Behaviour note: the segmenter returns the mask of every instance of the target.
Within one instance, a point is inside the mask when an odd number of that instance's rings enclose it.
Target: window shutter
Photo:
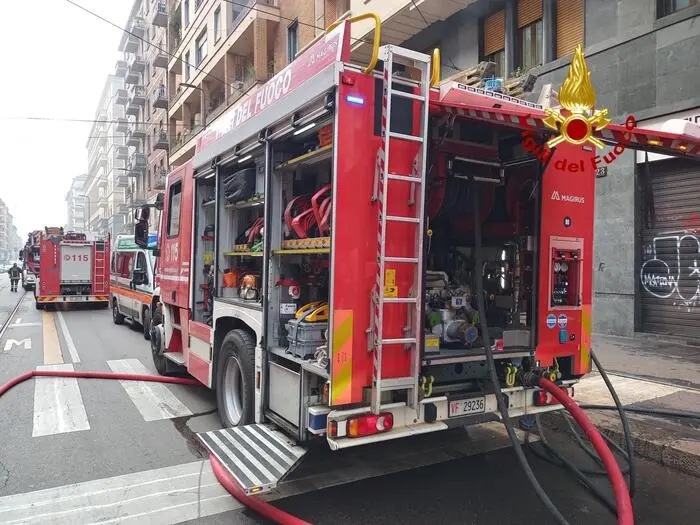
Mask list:
[[[505,48],[505,10],[502,10],[485,19],[483,26],[483,55],[488,56]]]
[[[556,58],[560,58],[572,53],[578,44],[584,44],[584,19],[585,13],[584,4],[584,0],[557,0],[556,9]]]
[[[531,24],[542,18],[543,10],[542,0],[519,0],[517,6],[517,25],[518,29]]]

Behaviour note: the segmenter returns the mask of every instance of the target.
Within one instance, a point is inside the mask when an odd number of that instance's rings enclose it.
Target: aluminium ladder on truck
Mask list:
[[[372,336],[373,368],[371,403],[371,411],[376,414],[380,412],[382,393],[389,391],[408,391],[407,405],[417,409],[419,400],[420,345],[423,325],[421,296],[422,290],[424,215],[426,184],[427,130],[429,114],[430,74],[431,59],[428,55],[388,45],[380,48],[379,57],[384,62],[382,113],[382,145],[378,153],[374,191],[374,198],[379,201],[378,214],[377,257],[378,269],[372,298],[371,331]],[[392,97],[401,97],[418,101],[421,105],[419,132],[415,135],[398,133],[391,130]],[[386,253],[387,227],[390,222],[408,223],[415,226],[414,254],[409,257],[397,257]],[[384,345],[403,345],[411,354],[410,376],[395,378],[382,378],[382,354]],[[387,283],[387,262],[413,266],[413,285],[409,288],[409,296],[385,297],[385,287]],[[411,174],[390,173],[392,145],[396,141],[411,141],[420,143],[420,149]],[[383,324],[385,310],[403,304],[409,305],[409,316],[405,338],[383,338]],[[416,210],[413,216],[394,216],[387,213],[393,185],[399,182],[407,182],[411,184],[409,204]],[[416,81],[394,78],[394,64],[406,61],[420,70],[420,79]],[[394,83],[413,84],[419,87],[419,94],[395,89]]]

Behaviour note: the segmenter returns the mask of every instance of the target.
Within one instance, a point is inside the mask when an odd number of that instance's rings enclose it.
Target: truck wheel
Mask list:
[[[44,309],[44,304],[37,301],[35,301],[35,307],[37,310],[41,310]]]
[[[255,343],[253,338],[246,330],[237,329],[230,332],[225,336],[218,356],[216,386],[217,405],[220,418],[224,427],[242,426],[252,422],[254,418],[254,401]]]
[[[123,324],[124,320],[124,315],[123,315],[119,312],[118,305],[116,298],[112,300],[112,313],[113,321],[115,325],[119,325]]]
[[[142,318],[143,335],[145,340],[150,340],[151,318],[151,313],[149,307],[144,307]]]

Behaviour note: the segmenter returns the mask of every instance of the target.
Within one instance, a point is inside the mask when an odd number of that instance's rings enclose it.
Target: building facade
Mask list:
[[[88,163],[87,175],[82,194],[87,206],[87,217],[86,230],[99,236],[116,235],[122,231],[126,216],[125,201],[127,189],[127,181],[125,173],[124,109],[118,104],[120,93],[123,89],[123,79],[117,75],[108,75],[95,114],[95,119],[87,141]]]
[[[169,37],[171,57],[168,66],[168,85],[170,96],[169,116],[171,137],[170,166],[178,166],[193,157],[198,134],[207,126],[211,125],[224,111],[288,64],[301,49],[329,24],[349,8],[349,0],[242,0],[235,2],[220,0],[174,0],[169,3]]]
[[[13,217],[4,201],[0,198],[0,263],[5,263],[17,260],[19,251],[23,244],[13,220]]]
[[[441,50],[443,78],[488,59],[496,63],[498,75],[507,77],[528,69],[539,76],[531,97],[536,101],[547,87],[557,90],[566,76],[573,49],[582,43],[597,96],[597,107],[608,108],[611,118],[621,123],[632,114],[641,126],[653,128],[671,118],[684,118],[700,124],[700,4],[695,0],[480,0],[461,2],[426,0],[416,6],[409,0],[352,0],[353,15],[368,11],[380,13],[384,21],[382,43],[394,43],[427,52],[438,46]],[[696,163],[626,152],[608,167],[608,176],[597,180],[596,243],[594,266],[594,329],[599,332],[622,335],[644,332],[689,337],[700,335],[700,198],[695,190],[700,171]],[[369,29],[359,27],[352,32],[355,39],[369,36]],[[368,44],[356,43],[357,52],[368,54]],[[410,36],[411,28],[420,28]]]
[[[86,232],[86,220],[89,213],[86,197],[84,193],[84,189],[88,178],[86,174],[73,177],[70,188],[67,192],[65,197],[66,205],[66,218],[65,231]]]

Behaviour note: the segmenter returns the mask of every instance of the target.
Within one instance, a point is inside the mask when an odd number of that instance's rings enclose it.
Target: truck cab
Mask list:
[[[156,297],[156,260],[152,250],[147,247],[140,247],[135,243],[133,235],[119,235],[113,248],[110,264],[110,304],[112,311],[112,316],[114,324],[123,324],[125,317],[140,325],[145,339],[150,339],[151,320]],[[149,246],[155,246],[157,242],[157,233],[151,233],[148,238]]]

